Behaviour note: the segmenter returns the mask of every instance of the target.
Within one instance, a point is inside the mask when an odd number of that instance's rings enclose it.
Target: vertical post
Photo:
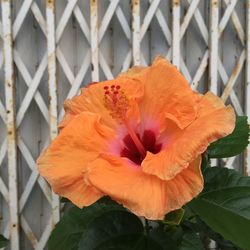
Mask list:
[[[246,15],[247,19],[246,32],[246,92],[245,111],[247,116],[250,117],[250,0],[247,0],[247,4],[246,9],[247,13]],[[250,146],[248,145],[246,152],[245,164],[245,168],[244,170],[245,174],[249,175],[250,177]]]
[[[210,91],[217,95],[218,95],[218,81],[217,83],[218,75],[218,42],[219,36],[218,32],[219,20],[219,8],[218,10],[219,4],[219,0],[211,0],[210,11],[210,38],[209,43],[210,47],[209,68],[209,87]],[[212,158],[211,162],[212,166],[216,166],[218,164],[218,160]]]
[[[136,65],[140,65],[141,60],[140,57],[141,57],[140,52],[140,39],[141,41],[140,32],[140,0],[132,0],[132,40],[132,46],[133,64]]]
[[[90,18],[91,38],[91,63],[92,77],[92,81],[99,81],[99,52],[98,33],[98,0],[90,0]]]
[[[209,44],[209,50],[210,54],[209,59],[209,88],[214,94],[218,95],[218,84],[217,80],[218,74],[218,43],[219,35],[218,37],[219,31],[218,33],[219,19],[219,11],[218,7],[219,3],[219,0],[211,0],[210,3],[210,22],[209,39],[210,37]],[[209,244],[210,249],[216,249],[216,243],[212,239]],[[216,159],[212,159],[211,161],[211,165],[213,166],[217,166],[218,164],[218,160]]]
[[[173,14],[172,21],[172,62],[177,68],[178,70],[180,67],[180,0],[172,0],[172,16]]]
[[[218,72],[218,35],[219,15],[218,7],[219,3],[219,0],[213,0],[211,1],[210,12],[210,50],[209,71],[209,87],[212,92],[217,95],[218,93],[218,84],[217,80]]]
[[[14,79],[13,56],[12,27],[11,14],[11,0],[2,0],[2,21],[3,31],[4,53],[4,61],[5,83],[6,109],[6,116],[7,138],[8,171],[9,197],[10,228],[11,250],[19,250],[19,229],[18,206],[17,176],[17,161],[16,159],[17,155],[16,132],[15,107],[15,92]]]
[[[48,66],[48,81],[49,103],[49,118],[50,136],[50,140],[53,140],[57,135],[57,122],[58,118],[57,107],[57,93],[56,70],[56,55],[55,32],[55,4],[54,0],[46,0],[46,12],[47,28],[47,32]],[[59,221],[60,215],[60,201],[57,195],[53,193],[52,196],[52,228]]]

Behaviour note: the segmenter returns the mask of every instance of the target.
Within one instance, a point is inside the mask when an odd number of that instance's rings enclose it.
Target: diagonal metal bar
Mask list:
[[[223,15],[223,16],[220,21],[219,25],[218,29],[219,27],[219,35],[221,36],[231,16],[233,11],[234,11],[235,5],[237,4],[237,0],[234,0],[230,1],[227,5],[227,7]]]
[[[230,94],[230,98],[238,115],[243,115],[244,112],[243,111],[241,105],[237,96],[233,88]],[[225,87],[227,85],[229,78],[225,69],[221,61],[222,60],[218,60],[218,71],[222,80],[222,81]]]
[[[42,59],[33,79],[27,91],[23,100],[17,113],[17,127],[19,127],[21,123],[24,118],[24,114],[25,114],[36,92],[42,77],[44,73],[47,66],[47,55],[45,54]]]
[[[209,37],[207,27],[198,8],[197,8],[194,13],[194,17],[199,28],[201,34],[205,42],[208,44],[208,35]],[[188,0],[189,4],[191,4],[193,0]]]
[[[171,47],[172,39],[172,35],[168,25],[161,10],[158,8],[155,15],[160,27],[161,27],[161,29],[166,40]],[[149,0],[151,1],[153,0]]]
[[[52,222],[52,220],[50,219],[47,224],[42,234],[42,236],[41,236],[37,245],[37,248],[36,249],[40,250],[44,249],[51,233],[51,229],[53,225]]]
[[[194,14],[196,20],[201,32],[203,35],[204,40],[207,46],[208,44],[208,31],[205,25],[200,12],[198,8],[197,8]],[[232,91],[230,93],[230,98],[232,101],[236,110],[239,115],[244,113],[243,112],[240,103],[234,89],[232,89]],[[222,76],[223,84],[226,85],[228,81],[228,79],[229,79],[222,63],[219,57],[218,58],[218,68],[221,78]],[[188,0],[189,4],[191,1],[192,0]],[[203,63],[205,63],[204,61]],[[197,86],[196,87],[197,89]]]
[[[34,16],[41,29],[45,35],[46,37],[46,21],[44,19],[43,15],[41,11],[36,3],[37,2],[33,2],[31,6],[31,9]]]
[[[28,12],[33,1],[34,0],[24,0],[15,20],[13,24],[13,40],[15,40],[20,29]]]
[[[78,5],[76,4],[73,10],[75,16],[82,31],[88,42],[90,42],[90,31],[87,23]],[[70,0],[68,0],[69,3]]]
[[[29,73],[21,58],[16,50],[14,50],[14,61],[25,82],[27,87],[29,88],[31,83],[32,83],[32,78]],[[38,90],[36,90],[34,97],[35,100],[45,120],[49,123],[48,116],[48,109],[44,100],[42,96]]]
[[[72,80],[72,85],[68,93],[67,98],[71,98],[75,95],[76,95],[85,76],[90,64],[91,59],[90,52],[91,51],[88,51],[85,56],[83,62],[79,71],[77,75],[73,81]]]
[[[210,51],[206,50],[205,54],[204,54],[200,64],[196,72],[196,73],[191,82],[191,87],[195,90],[197,89],[199,82],[199,81],[204,73],[206,68],[208,65],[209,52]]]
[[[194,13],[198,7],[199,1],[201,0],[194,0],[190,2],[189,1],[190,5],[188,9],[181,25],[180,32],[180,39],[182,39],[185,33],[190,22],[192,17],[193,17]]]
[[[9,191],[5,184],[1,178],[0,176],[0,191],[3,197],[8,204],[9,201]],[[5,139],[2,144],[0,148],[0,167],[1,165],[3,160],[6,154],[7,150],[7,140]]]
[[[150,7],[149,7],[147,12],[144,18],[143,23],[141,27],[140,34],[140,40],[142,41],[143,38],[146,33],[147,30],[158,7],[160,3],[160,0],[154,0],[152,1],[151,2]]]
[[[120,6],[118,5],[116,9],[115,13],[121,25],[123,31],[125,35],[130,42],[131,39],[131,32],[130,27],[122,10]],[[111,3],[112,0],[110,0]]]
[[[77,0],[70,0],[67,5],[62,15],[56,30],[56,42],[58,43],[66,26],[69,19],[77,2]]]
[[[22,194],[21,195],[19,202],[19,210],[21,213],[23,209],[35,184],[37,180],[40,187],[48,201],[49,202],[51,203],[52,199],[51,198],[51,194],[50,189],[47,183],[43,178],[39,176],[36,166],[36,164],[28,148],[19,135],[18,138],[18,146],[28,166],[32,172],[27,182],[24,190]]]
[[[109,6],[107,9],[102,20],[98,33],[98,43],[100,43],[103,38],[103,37],[114,14],[119,2],[119,0],[111,0]]]
[[[0,102],[0,116],[3,121],[5,121],[6,117],[6,113],[5,108],[1,101]]]
[[[237,33],[242,45],[244,46],[245,44],[245,34],[238,16],[235,10],[233,10],[232,13],[231,18]],[[227,5],[230,4],[231,0],[224,0],[224,1]]]
[[[245,59],[245,50],[243,50],[241,54],[237,63],[236,64],[235,68],[234,68],[232,73],[224,90],[221,96],[222,99],[225,103],[233,88],[240,73],[243,67],[243,66]]]

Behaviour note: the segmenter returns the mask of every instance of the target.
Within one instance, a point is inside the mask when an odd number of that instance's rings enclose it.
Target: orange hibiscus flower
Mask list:
[[[38,160],[40,174],[47,179],[56,193],[71,200],[74,204],[80,207],[87,206],[93,203],[106,194],[136,214],[151,219],[162,219],[166,213],[181,207],[202,191],[203,187],[203,178],[201,172],[201,155],[206,149],[210,143],[231,133],[235,125],[235,114],[231,106],[225,106],[221,99],[209,92],[204,95],[193,92],[184,78],[175,67],[159,56],[149,68],[135,67],[113,80],[92,84],[82,90],[81,94],[65,102],[65,117],[59,126],[62,130],[58,136]]]

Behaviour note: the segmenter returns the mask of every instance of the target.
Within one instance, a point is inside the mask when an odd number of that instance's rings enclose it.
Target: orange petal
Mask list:
[[[105,93],[104,86],[120,85],[121,89],[128,100],[133,102],[139,98],[143,95],[143,86],[140,82],[121,78],[116,79],[108,81],[100,82],[96,84],[93,84],[81,90],[81,94],[69,100],[66,100],[64,104],[65,116],[59,126],[61,128],[65,127],[75,115],[79,114],[80,112],[87,111],[101,115],[101,122],[110,127],[115,127],[117,124],[117,120],[110,115],[110,111],[105,105],[104,96],[105,98]],[[132,110],[133,105],[129,102],[129,106]]]
[[[202,97],[199,106],[196,120],[183,130],[173,130],[174,134],[171,136],[171,140],[162,151],[155,155],[148,152],[147,156],[142,163],[142,170],[146,173],[155,175],[164,180],[168,180],[171,179],[199,155],[205,151],[210,143],[231,133],[235,126],[235,114],[233,108],[230,106],[225,107],[220,98],[210,93],[208,93]]]
[[[168,181],[166,181],[166,194],[168,198],[167,202],[166,207],[168,207],[169,211],[177,209],[181,207],[185,204],[191,200],[201,192],[203,188],[204,183],[201,171],[201,156],[198,156],[197,158],[188,165],[186,169],[184,169],[172,179]]]
[[[66,197],[79,207],[90,205],[102,196],[101,192],[94,188],[86,185],[82,174],[87,164],[95,159],[101,153],[106,151],[108,146],[107,143],[113,137],[113,133],[106,127],[100,125],[100,119],[97,115],[87,112],[83,112],[73,118],[71,122],[61,132],[48,148],[39,158],[37,162],[40,174],[49,182],[55,192],[61,196]]]
[[[125,72],[122,73],[118,75],[118,78],[123,77],[134,77],[138,74],[144,72],[142,71],[146,69],[146,67],[138,66],[133,66],[133,67],[129,69]]]
[[[144,85],[144,95],[140,103],[140,108],[143,115],[148,118],[157,120],[162,119],[160,116],[164,117],[166,114],[174,116],[178,121],[180,128],[184,128],[190,124],[196,117],[197,113],[197,103],[199,99],[198,95],[192,91],[187,81],[175,67],[162,57],[157,57],[151,66],[146,68],[136,68],[128,71],[128,74],[122,74],[122,77],[132,78],[133,79],[142,82]]]
[[[202,117],[209,114],[213,112],[217,109],[224,108],[225,106],[225,105],[221,98],[220,98],[212,93],[213,92],[208,91],[205,95],[200,95],[199,109],[198,112],[197,116],[200,117]]]
[[[139,168],[128,163],[128,161],[124,158],[112,158],[110,157],[105,159],[98,158],[89,165],[88,172],[86,173],[86,177],[92,185],[96,187],[104,193],[110,196],[115,200],[121,203],[131,211],[139,216],[144,216],[149,219],[163,219],[164,215],[172,210],[182,207],[185,203],[189,201],[201,191],[203,187],[203,182],[200,170],[200,157],[190,165],[190,167],[186,169],[171,181],[163,181],[155,176],[146,174]]]

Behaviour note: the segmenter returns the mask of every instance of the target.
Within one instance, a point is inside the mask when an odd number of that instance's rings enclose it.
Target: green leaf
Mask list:
[[[114,205],[118,205],[118,203],[110,198],[109,196],[105,196],[103,197],[96,202],[101,203]]]
[[[186,231],[183,235],[182,240],[178,248],[178,250],[203,250],[204,248],[200,238],[199,237],[196,233],[190,230]]]
[[[120,206],[116,205],[111,205],[96,203],[94,205],[81,209],[74,207],[67,212],[56,226],[51,235],[48,244],[50,250],[78,250],[78,245],[84,233],[93,222],[100,217],[104,216],[107,213],[112,213],[121,212],[130,214],[125,209]],[[136,230],[138,230],[138,219],[134,215],[133,222]],[[141,229],[142,226],[139,224]]]
[[[176,210],[169,212],[171,213],[166,214],[164,219],[163,222],[164,224],[175,225],[179,225],[184,215],[185,211],[183,208],[181,208]]]
[[[92,249],[99,250],[153,250],[151,249],[158,250],[175,250],[173,249],[168,247],[164,248],[151,238],[146,236],[146,235],[141,234],[135,235],[136,234],[133,234],[129,235],[122,235],[124,236],[114,238],[106,241],[94,248],[88,248],[91,246],[87,246],[84,244],[78,249],[83,250],[94,250]]]
[[[10,240],[6,239],[3,235],[0,235],[0,248],[2,248],[8,245],[9,241]]]
[[[98,202],[91,206],[83,209],[81,209],[74,207],[67,212],[56,226],[52,233],[48,243],[49,250],[131,250],[177,250],[177,244],[162,230],[155,232],[159,229],[153,229],[146,233],[142,223],[139,218],[122,207],[112,203]]]
[[[167,227],[167,231],[165,228],[165,224],[164,226],[163,224],[158,227],[151,230],[149,234],[150,238],[157,242],[164,250],[177,250],[178,248],[178,244],[182,236],[182,228],[180,227]]]
[[[204,174],[205,184],[205,188],[201,195],[197,198],[192,200],[189,205],[198,216],[210,227],[216,232],[222,235],[226,239],[231,241],[243,249],[250,249],[249,233],[250,223],[250,177],[243,176],[235,171],[223,168],[207,168]]]
[[[213,168],[208,168],[203,174],[205,184],[204,188],[203,193],[206,192],[220,189],[224,189],[236,187],[250,187],[250,177],[248,176],[244,176],[240,173],[234,170],[232,170],[225,168],[215,167],[211,167]]]
[[[247,120],[247,116],[238,116],[236,120],[236,123],[234,131],[229,135],[217,141],[210,144],[207,151],[210,158],[218,158],[231,157],[240,154],[247,146],[249,142],[249,126]]]
[[[113,212],[107,213],[93,222],[83,234],[79,246],[80,250],[124,250],[175,250],[176,243],[171,240],[166,233],[162,230],[154,229],[147,233],[145,231],[140,220],[134,215],[129,213],[123,213],[123,215],[120,211],[115,213]],[[137,227],[135,222],[133,220],[137,220]],[[132,220],[131,216],[135,218]]]
[[[79,249],[84,250],[103,249],[113,247],[127,247],[128,239],[133,239],[133,241],[129,242],[129,248],[136,244],[138,240],[141,240],[141,236],[143,235],[144,229],[142,224],[138,217],[130,213],[125,210],[119,211],[111,211],[107,212],[101,216],[97,217],[91,222],[82,235],[81,240],[79,244]]]
[[[240,250],[240,248],[236,247],[233,243],[225,239],[219,234],[215,232],[208,226],[202,221],[198,218],[197,217],[197,222],[195,226],[197,230],[197,232],[200,232],[200,235],[207,239],[211,239],[217,243],[217,247],[221,250]]]
[[[207,154],[208,153],[204,153],[202,156],[202,162],[201,167],[202,173],[207,169],[205,168],[211,167],[210,164],[209,158]]]

